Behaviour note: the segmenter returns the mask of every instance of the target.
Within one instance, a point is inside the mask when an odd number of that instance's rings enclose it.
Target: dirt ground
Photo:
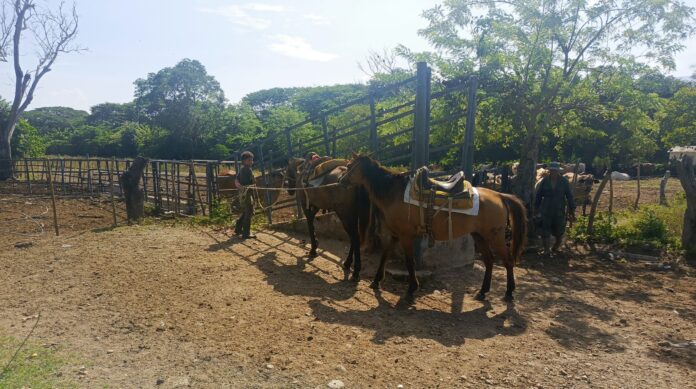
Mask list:
[[[488,302],[473,300],[484,276],[479,261],[472,267],[435,263],[432,277],[424,281],[412,307],[400,301],[407,284],[388,277],[380,294],[369,288],[378,255],[367,255],[360,284],[345,282],[338,262],[348,253],[345,241],[321,239],[319,258],[306,259],[306,236],[273,231],[258,233],[258,239],[244,242],[218,231],[167,222],[111,229],[110,202],[69,199],[59,200],[61,237],[53,236],[48,199],[0,193],[0,333],[22,339],[42,314],[31,340],[55,349],[69,361],[59,373],[64,382],[82,387],[326,387],[331,380],[340,380],[347,388],[502,387],[696,387],[696,348],[687,343],[696,340],[696,270],[688,265],[671,263],[669,269],[654,263],[610,261],[574,247],[564,258],[544,259],[528,254],[516,271],[517,287],[515,304],[502,302],[505,286],[505,269],[496,267]],[[678,191],[678,182],[671,180],[668,199]],[[629,199],[632,182],[617,194]],[[647,190],[641,199],[657,202]]]

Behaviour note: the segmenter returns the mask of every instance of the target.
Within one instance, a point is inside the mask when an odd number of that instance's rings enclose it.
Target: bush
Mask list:
[[[594,237],[590,237],[588,233],[588,217],[584,216],[580,216],[569,230],[568,233],[569,238],[576,241],[586,243],[614,243],[616,239],[615,238],[614,228],[617,221],[615,217],[603,212],[599,212],[595,218],[594,223]]]

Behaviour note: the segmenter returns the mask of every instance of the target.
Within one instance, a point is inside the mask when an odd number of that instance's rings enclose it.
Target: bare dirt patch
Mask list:
[[[526,258],[517,273],[516,303],[508,305],[501,300],[505,290],[504,270],[496,267],[489,302],[479,302],[472,299],[482,280],[481,267],[436,267],[433,278],[425,282],[412,308],[398,303],[407,284],[388,278],[381,294],[368,287],[377,256],[369,255],[360,284],[345,282],[338,262],[348,253],[345,242],[323,239],[321,256],[309,262],[305,257],[304,237],[277,232],[259,233],[259,239],[243,242],[209,229],[155,225],[67,233],[59,238],[45,235],[26,248],[15,248],[3,234],[0,255],[0,331],[21,339],[33,323],[25,318],[41,312],[42,320],[33,337],[36,341],[55,346],[86,364],[86,372],[80,373],[78,365],[63,367],[62,374],[83,386],[158,387],[325,387],[330,380],[339,379],[348,387],[517,387],[688,387],[694,384],[696,357],[694,349],[671,347],[696,338],[696,279],[690,267],[662,273],[640,263],[609,262],[578,252],[565,259],[542,260],[533,256]]]

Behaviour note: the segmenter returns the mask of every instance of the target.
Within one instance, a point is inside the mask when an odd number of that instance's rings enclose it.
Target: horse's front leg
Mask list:
[[[380,263],[377,272],[371,285],[372,288],[379,290],[381,282],[385,279],[385,267],[386,261],[388,257],[392,252],[394,246],[397,241],[397,238],[392,236],[389,240],[388,244],[383,250],[380,260]]]

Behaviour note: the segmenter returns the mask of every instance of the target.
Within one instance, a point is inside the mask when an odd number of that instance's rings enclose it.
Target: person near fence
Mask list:
[[[552,162],[548,166],[549,175],[543,178],[537,186],[535,201],[535,208],[536,212],[540,213],[541,223],[541,232],[544,249],[542,254],[550,255],[550,238],[552,234],[555,238],[555,242],[552,249],[554,253],[559,251],[564,235],[566,223],[566,214],[572,222],[575,217],[575,209],[576,207],[573,194],[570,183],[561,173],[561,165],[557,162]],[[566,205],[568,209],[566,213]]]
[[[243,239],[256,238],[250,232],[251,219],[253,214],[253,206],[252,191],[248,187],[254,184],[254,178],[252,170],[254,155],[249,151],[244,151],[241,155],[242,166],[235,181],[235,185],[238,190],[241,215],[236,222],[235,229],[235,235],[241,235]]]

